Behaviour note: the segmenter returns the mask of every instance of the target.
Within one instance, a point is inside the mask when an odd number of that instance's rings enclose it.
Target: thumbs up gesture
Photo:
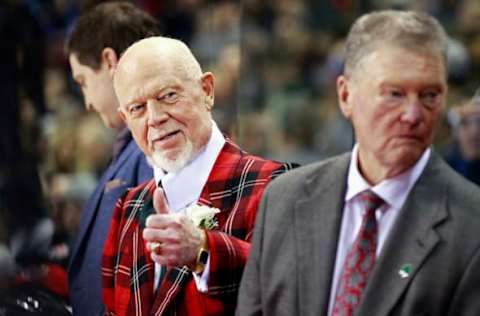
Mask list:
[[[157,214],[169,214],[170,212],[166,199],[164,192],[162,188],[158,188],[154,191],[153,198],[153,205],[155,210]]]
[[[206,237],[204,231],[196,227],[191,220],[183,214],[177,213],[171,213],[162,188],[157,188],[153,195],[153,205],[156,213],[149,216],[146,220],[146,226],[143,232],[143,238],[147,243],[147,247],[151,252],[151,257],[154,262],[171,267],[194,266],[196,262],[198,252],[200,248],[205,242]]]

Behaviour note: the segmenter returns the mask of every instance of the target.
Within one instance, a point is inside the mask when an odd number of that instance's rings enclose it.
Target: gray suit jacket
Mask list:
[[[424,171],[410,193],[389,234],[372,273],[355,316],[372,316],[395,315],[402,316],[437,315],[480,315],[480,189],[463,179],[445,164],[437,155],[433,154]],[[236,315],[284,315],[293,316],[302,315],[327,316],[329,298],[343,208],[350,153],[322,162],[297,169],[273,181],[264,195],[258,215],[250,256],[243,276]],[[403,278],[398,271],[407,265],[411,267],[411,274]]]

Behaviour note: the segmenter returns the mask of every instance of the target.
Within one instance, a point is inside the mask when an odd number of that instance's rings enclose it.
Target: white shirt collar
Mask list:
[[[391,207],[398,209],[402,207],[411,189],[420,176],[427,164],[431,154],[431,148],[426,149],[420,158],[413,166],[397,176],[390,178],[384,180],[372,187],[362,176],[358,168],[358,144],[356,144],[353,149],[348,173],[347,192],[345,198],[345,203],[353,199],[360,193],[368,189],[370,189],[380,197]]]
[[[212,120],[212,132],[209,140],[206,146],[184,167],[176,173],[166,173],[160,168],[154,165],[154,176],[157,184],[161,181],[170,208],[172,212],[177,212],[183,209],[192,203],[197,202],[206,183],[216,160],[225,143],[225,139],[215,123]]]

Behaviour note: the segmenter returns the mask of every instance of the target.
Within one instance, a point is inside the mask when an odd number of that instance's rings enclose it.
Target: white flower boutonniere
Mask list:
[[[185,213],[188,218],[194,223],[194,225],[200,228],[209,230],[214,229],[218,227],[218,223],[215,218],[215,214],[219,213],[221,211],[219,209],[197,204],[194,204],[189,206],[185,209]]]

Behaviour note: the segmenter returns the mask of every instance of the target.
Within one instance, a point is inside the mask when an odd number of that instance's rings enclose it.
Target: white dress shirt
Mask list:
[[[329,304],[328,315],[332,315],[335,298],[345,259],[360,230],[364,210],[364,206],[359,198],[358,194],[366,190],[371,190],[384,200],[386,203],[376,211],[376,217],[378,225],[378,240],[376,252],[377,258],[399,212],[404,204],[411,189],[422,173],[426,165],[431,154],[431,149],[427,149],[413,167],[394,177],[382,181],[378,184],[372,187],[362,176],[358,168],[358,145],[355,145],[353,150],[348,173],[346,194],[340,233],[337,249],[334,272],[331,289]]]
[[[157,184],[161,181],[168,205],[171,212],[184,212],[185,208],[198,201],[216,160],[222,149],[225,143],[225,139],[215,123],[212,120],[212,132],[209,140],[206,146],[184,167],[176,173],[166,173],[160,168],[153,166],[155,179]],[[201,274],[193,273],[197,288],[201,292],[208,292],[208,279],[210,258],[208,258],[204,271]],[[155,263],[154,285],[155,290],[158,286],[161,270],[161,265]]]

